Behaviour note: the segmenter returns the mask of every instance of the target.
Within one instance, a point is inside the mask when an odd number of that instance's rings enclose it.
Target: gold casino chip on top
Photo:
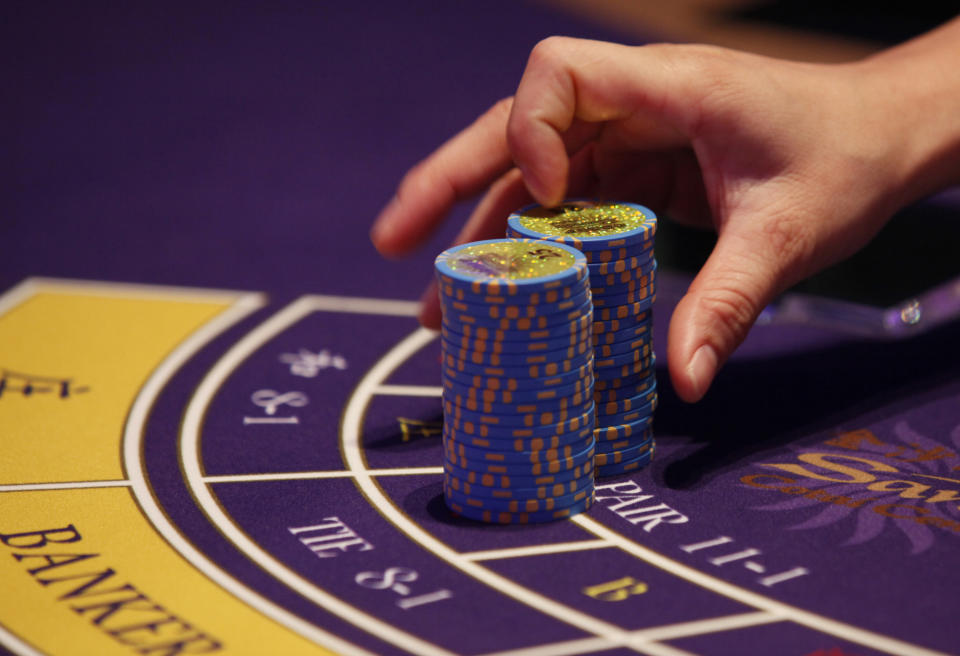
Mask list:
[[[509,236],[549,240],[570,245],[582,250],[603,250],[626,246],[632,246],[652,241],[656,231],[657,218],[653,211],[641,205],[619,202],[598,202],[583,200],[571,200],[555,207],[529,206],[513,213],[508,220]]]
[[[468,288],[471,292],[494,294],[499,290],[510,289],[514,292],[533,293],[564,286],[585,285],[588,274],[585,255],[564,244],[538,240],[504,238],[469,243],[451,248],[443,252],[436,258],[435,267],[440,283],[457,288]]]

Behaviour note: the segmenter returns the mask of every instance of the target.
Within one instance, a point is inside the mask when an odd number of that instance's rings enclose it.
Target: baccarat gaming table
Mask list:
[[[640,472],[597,481],[596,503],[570,520],[530,526],[489,526],[452,515],[443,503],[438,335],[417,325],[415,300],[469,208],[460,208],[440,232],[407,261],[383,261],[366,238],[371,222],[407,168],[514,86],[532,44],[551,33],[642,42],[534,2],[357,2],[192,3],[18,3],[5,10],[0,303],[0,651],[16,654],[496,654],[896,656],[960,653],[960,324],[954,321],[959,286],[943,279],[881,306],[791,292],[768,309],[701,404],[684,405],[669,386],[664,347],[670,313],[690,276],[665,259],[654,314],[660,395],[654,461]],[[883,269],[902,278],[909,265],[892,259]]]

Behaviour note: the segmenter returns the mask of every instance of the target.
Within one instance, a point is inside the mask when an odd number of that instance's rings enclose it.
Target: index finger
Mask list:
[[[394,197],[378,217],[371,231],[371,239],[378,250],[385,255],[401,255],[407,253],[427,238],[446,216],[456,202],[472,197],[493,183],[512,167],[506,136],[506,126],[512,105],[512,97],[497,103],[470,125],[409,171],[400,184]]]

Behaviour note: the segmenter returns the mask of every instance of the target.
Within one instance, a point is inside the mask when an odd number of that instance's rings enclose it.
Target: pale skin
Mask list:
[[[380,214],[370,236],[382,254],[395,257],[413,250],[441,223],[455,203],[483,194],[455,243],[503,236],[507,214],[530,201],[553,206],[568,196],[637,201],[684,223],[714,227],[718,244],[671,315],[666,361],[678,396],[693,403],[705,394],[719,369],[745,337],[762,309],[784,289],[862,248],[900,207],[960,181],[960,18],[924,36],[859,62],[834,65],[789,62],[708,46],[658,44],[638,47],[554,37],[535,46],[514,97],[502,100],[405,175],[393,200]],[[441,314],[434,286],[424,294],[420,318],[425,326],[438,328]]]

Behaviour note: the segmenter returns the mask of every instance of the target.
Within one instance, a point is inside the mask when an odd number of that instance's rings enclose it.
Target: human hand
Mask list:
[[[673,313],[668,340],[668,366],[677,394],[689,401],[701,399],[721,365],[744,338],[762,309],[784,288],[860,249],[897,209],[919,193],[915,172],[928,160],[907,132],[913,118],[887,96],[892,82],[904,79],[870,60],[860,64],[818,65],[787,62],[713,47],[661,45],[637,47],[553,37],[535,47],[514,98],[502,101],[407,174],[374,228],[371,238],[382,253],[395,256],[411,250],[441,221],[455,202],[488,190],[458,236],[457,243],[502,236],[507,214],[532,200],[553,206],[569,195],[636,201],[686,223],[711,226],[718,232],[718,244]],[[439,307],[434,287],[425,294],[421,320],[430,327],[439,326]]]

